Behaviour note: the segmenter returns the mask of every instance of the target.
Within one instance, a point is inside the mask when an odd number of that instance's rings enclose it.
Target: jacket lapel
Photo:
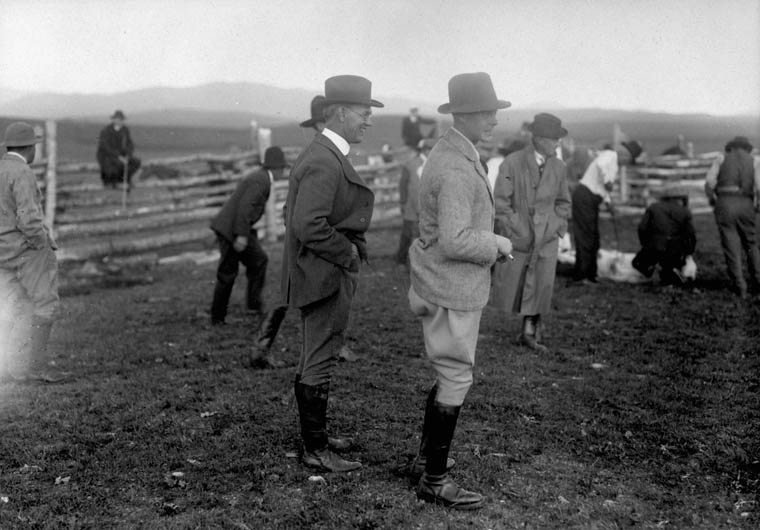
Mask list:
[[[337,157],[341,164],[345,177],[350,181],[365,188],[370,189],[346,157],[339,150],[335,144],[320,132],[315,138],[315,142],[316,142],[325,147]]]

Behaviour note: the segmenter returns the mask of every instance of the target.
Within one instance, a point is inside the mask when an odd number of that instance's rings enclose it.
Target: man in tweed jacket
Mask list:
[[[419,196],[420,218],[420,236],[410,247],[411,288],[409,292],[410,308],[422,320],[427,356],[436,374],[436,381],[427,398],[420,449],[415,468],[423,470],[417,490],[418,498],[456,509],[474,509],[483,506],[484,497],[459,487],[447,474],[452,464],[448,454],[462,404],[473,379],[472,373],[481,312],[489,297],[490,269],[499,257],[508,257],[513,247],[508,239],[494,233],[494,207],[492,191],[474,143],[489,139],[496,124],[496,110],[508,107],[511,103],[497,99],[489,75],[485,73],[455,75],[449,82],[449,102],[439,107],[439,113],[453,113],[454,126],[446,132],[433,149],[422,173]]]

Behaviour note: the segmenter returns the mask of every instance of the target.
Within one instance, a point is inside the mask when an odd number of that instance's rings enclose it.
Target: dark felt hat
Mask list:
[[[737,136],[727,143],[724,150],[728,151],[734,148],[739,148],[744,149],[749,152],[751,152],[753,148],[749,141],[747,137],[743,136]]]
[[[640,142],[634,140],[629,141],[620,142],[630,153],[633,160],[635,163],[636,158],[643,153],[643,147]]]
[[[325,97],[321,95],[316,95],[311,102],[311,118],[304,121],[299,124],[300,127],[309,128],[314,127],[317,122],[324,122],[325,120],[323,113],[325,105]]]
[[[375,107],[385,107],[382,103],[371,98],[371,82],[367,79],[363,77],[354,75],[340,75],[329,78],[325,81],[325,106],[338,103],[353,104]]]
[[[484,72],[458,74],[451,78],[448,84],[449,102],[438,107],[438,112],[443,114],[464,113],[471,113],[504,109],[511,106],[510,102],[497,99],[490,75]]]
[[[5,134],[3,143],[0,143],[0,146],[11,147],[27,147],[42,142],[44,138],[36,135],[33,127],[29,124],[25,122],[14,122],[7,127]]]
[[[557,117],[548,113],[540,113],[535,116],[533,122],[528,125],[527,128],[533,135],[553,139],[558,139],[567,135],[567,130],[561,126],[561,120]]]
[[[287,167],[287,165],[284,154],[281,148],[276,146],[273,146],[266,149],[262,166],[267,169],[278,169],[282,168]]]
[[[121,110],[116,110],[110,118],[111,119],[118,119],[125,120],[126,118],[124,114]]]

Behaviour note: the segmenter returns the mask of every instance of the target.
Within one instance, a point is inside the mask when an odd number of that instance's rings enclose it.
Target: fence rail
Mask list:
[[[93,162],[56,164],[56,122],[46,122],[46,158],[32,166],[45,192],[46,221],[59,243],[59,260],[81,260],[114,254],[125,254],[153,251],[169,245],[183,244],[212,238],[209,222],[242,179],[259,168],[259,161],[270,137],[265,129],[260,137],[259,149],[224,155],[206,153],[144,161],[143,168],[167,168],[168,179],[153,177],[135,181],[125,203],[122,190],[104,188],[100,182],[98,164]],[[397,186],[400,176],[400,164],[391,164],[359,166],[355,168],[376,194],[374,223],[379,224],[399,218]],[[288,181],[274,181],[264,216],[254,225],[263,239],[275,241],[285,233],[282,210],[287,194]],[[284,147],[286,158],[292,162],[300,152],[300,148]]]
[[[154,177],[137,181],[125,204],[121,190],[106,189],[100,184],[98,164],[93,162],[56,164],[56,123],[46,122],[46,159],[32,166],[45,190],[46,220],[59,242],[59,259],[81,260],[112,254],[125,254],[156,250],[166,246],[213,238],[208,223],[242,178],[257,169],[261,155],[271,141],[271,133],[265,129],[258,131],[258,149],[225,155],[206,153],[144,161],[143,168],[168,167],[167,178]],[[678,159],[662,157],[645,166],[621,169],[617,200],[633,209],[644,207],[657,190],[668,184],[677,183],[689,187],[693,205],[707,204],[702,190],[706,173],[714,157],[705,156],[695,159]],[[402,166],[397,162],[359,166],[355,169],[375,192],[375,206],[371,227],[384,226],[399,222],[398,186]],[[255,225],[261,238],[273,242],[285,234],[282,211],[287,194],[288,182],[274,181],[264,215]],[[294,161],[301,149],[296,147],[283,147],[287,160]]]

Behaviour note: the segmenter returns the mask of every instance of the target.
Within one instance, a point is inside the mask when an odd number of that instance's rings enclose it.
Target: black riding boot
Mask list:
[[[540,315],[524,316],[522,332],[519,337],[519,342],[531,349],[540,353],[547,353],[548,349],[546,346],[540,343],[539,333],[538,329],[540,325]]]
[[[304,445],[302,460],[305,465],[333,472],[346,472],[358,469],[362,467],[361,463],[353,461],[344,460],[330,450],[326,427],[326,419],[329,390],[329,384],[325,384],[313,386],[303,384],[297,375],[295,383],[295,393],[298,404],[302,438]]]
[[[417,495],[420,499],[454,509],[469,510],[482,507],[485,501],[483,495],[460,488],[447,474],[447,462],[449,450],[456,426],[461,406],[450,406],[435,402],[430,410],[431,414],[430,421],[426,466],[417,488]]]
[[[418,454],[415,458],[410,471],[411,476],[419,477],[424,473],[427,460],[427,451],[429,443],[429,435],[434,406],[438,388],[436,383],[431,389],[427,397],[420,443]],[[451,458],[447,458],[446,467],[447,472],[455,465],[455,460]]]

